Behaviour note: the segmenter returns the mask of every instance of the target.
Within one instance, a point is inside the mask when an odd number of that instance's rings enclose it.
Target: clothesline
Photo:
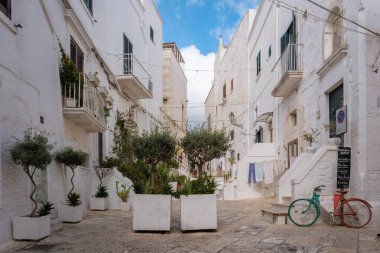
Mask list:
[[[253,163],[249,163],[248,183],[257,183],[262,182],[266,184],[272,184],[274,179],[274,176],[277,176],[283,173],[287,167],[287,160],[283,160],[275,159],[276,160],[271,160]]]

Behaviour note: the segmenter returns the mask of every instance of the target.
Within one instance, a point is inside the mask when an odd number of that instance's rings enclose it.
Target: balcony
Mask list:
[[[289,44],[282,54],[280,59],[281,69],[281,78],[277,85],[272,91],[272,96],[277,97],[287,97],[291,92],[297,88],[303,76],[302,51],[302,44]]]
[[[106,101],[99,92],[89,81],[87,76],[81,74],[80,80],[78,84],[72,85],[63,85],[62,89],[63,95],[63,113],[65,117],[80,126],[84,128],[88,133],[105,132],[107,129],[107,122],[105,113]]]
[[[123,66],[122,74],[116,75],[116,78],[120,87],[127,95],[133,99],[141,99],[152,98],[152,86],[151,77],[147,71],[143,66],[136,58],[133,54],[124,54],[122,61],[122,68]]]

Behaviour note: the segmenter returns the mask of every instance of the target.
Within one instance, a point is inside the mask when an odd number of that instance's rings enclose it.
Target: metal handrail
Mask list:
[[[89,113],[99,120],[101,123],[106,124],[107,122],[105,110],[106,102],[99,92],[96,87],[89,83],[88,77],[84,74],[80,72],[78,83],[70,84],[63,84],[63,96],[64,108],[80,108],[84,109]]]
[[[302,56],[302,44],[289,44],[282,54],[281,57],[281,65],[282,75],[280,76],[284,76],[287,72],[292,71],[302,71],[303,67]]]
[[[133,53],[126,53],[128,54],[123,54],[122,61],[123,59],[123,74],[126,75],[134,75],[149,91],[149,82],[152,79],[149,73],[144,67],[137,59]]]

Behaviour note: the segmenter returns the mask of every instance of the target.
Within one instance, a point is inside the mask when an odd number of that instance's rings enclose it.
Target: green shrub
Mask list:
[[[117,195],[123,202],[127,202],[128,200],[130,190],[132,186],[131,186],[127,189],[125,184],[121,184],[121,189],[119,192],[119,181],[116,181],[116,191]]]
[[[109,194],[108,195],[107,187],[102,185],[99,185],[97,188],[97,192],[95,193],[95,197],[98,198],[107,198]]]
[[[67,195],[67,201],[66,201],[69,206],[73,206],[73,207],[81,205],[80,194],[75,192],[72,192]]]
[[[54,208],[54,204],[52,202],[48,201],[46,202],[42,202],[41,205],[37,211],[37,213],[39,217],[44,216],[51,214],[51,212]]]

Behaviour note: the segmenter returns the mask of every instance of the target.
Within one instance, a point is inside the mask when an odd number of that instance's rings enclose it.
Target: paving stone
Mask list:
[[[333,246],[335,241],[335,238],[331,238],[327,237],[325,238],[321,238],[320,242],[318,243],[322,246]]]
[[[283,243],[286,239],[287,238],[275,237],[269,237],[260,241],[263,243],[278,244],[279,244]]]
[[[287,238],[286,243],[296,246],[302,246],[306,247],[317,246],[320,240],[320,238],[319,237],[309,236],[292,235]]]

